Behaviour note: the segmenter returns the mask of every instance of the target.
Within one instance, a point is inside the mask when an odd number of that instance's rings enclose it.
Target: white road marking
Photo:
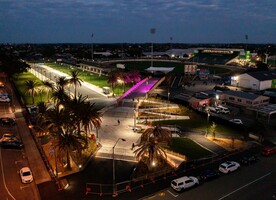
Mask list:
[[[169,193],[176,198],[178,195],[173,194],[171,191],[167,190],[168,194]]]
[[[268,177],[271,173],[271,172],[259,178],[254,180],[255,181],[250,182],[247,184],[235,190],[230,193],[229,193],[226,195],[218,199],[219,200],[221,200],[227,197],[240,190],[258,181],[266,177],[267,175]]]

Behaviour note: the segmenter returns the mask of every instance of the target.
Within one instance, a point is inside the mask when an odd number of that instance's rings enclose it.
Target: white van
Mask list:
[[[192,176],[185,176],[177,179],[175,179],[171,182],[171,186],[174,190],[179,192],[194,186],[197,185],[199,185],[199,182],[197,178]]]
[[[230,114],[230,110],[228,108],[221,106],[217,106],[216,109],[218,109],[220,113],[226,114]]]

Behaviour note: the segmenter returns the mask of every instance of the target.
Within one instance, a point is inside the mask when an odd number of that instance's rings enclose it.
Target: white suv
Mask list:
[[[232,172],[240,168],[240,164],[236,162],[232,161],[227,161],[225,162],[221,164],[220,163],[219,170],[219,171],[225,174],[230,173],[228,172]]]
[[[171,186],[174,190],[179,192],[194,186],[197,185],[199,185],[199,182],[197,178],[192,176],[185,176],[177,179],[175,179],[171,182]]]

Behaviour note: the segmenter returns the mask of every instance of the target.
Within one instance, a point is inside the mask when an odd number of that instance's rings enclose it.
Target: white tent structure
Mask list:
[[[144,69],[152,73],[157,72],[162,72],[166,74],[169,72],[174,70],[174,67],[150,67],[146,69]]]

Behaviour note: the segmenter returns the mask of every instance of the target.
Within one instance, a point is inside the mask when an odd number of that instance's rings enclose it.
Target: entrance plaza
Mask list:
[[[145,79],[141,84],[141,85],[119,101],[115,98],[108,98],[109,101],[106,103],[106,107],[101,110],[102,116],[102,122],[101,127],[98,131],[92,130],[95,134],[98,143],[100,147],[94,156],[93,154],[94,159],[91,160],[92,163],[97,162],[102,162],[103,159],[108,161],[109,165],[113,157],[113,148],[116,143],[116,148],[114,148],[114,158],[117,164],[118,163],[126,161],[135,165],[136,160],[133,151],[136,148],[135,145],[139,144],[141,133],[131,130],[136,126],[146,130],[147,124],[142,124],[134,117],[135,115],[137,103],[145,99],[147,93],[157,80],[153,79]],[[226,151],[224,147],[214,143],[211,139],[205,138],[203,133],[187,133],[187,137],[191,139],[214,154],[224,152]],[[86,174],[87,168],[91,168],[91,162],[84,170],[84,166],[77,166],[72,163],[72,171],[61,173],[59,175],[60,180],[69,179],[75,173],[83,170]],[[107,96],[103,93],[102,89],[88,83],[83,83],[82,86],[102,96],[102,100],[107,99]],[[175,167],[179,166],[186,158],[182,156],[172,155],[168,154],[168,158]],[[49,70],[59,76],[66,76],[62,73],[42,65],[43,69]],[[101,166],[105,169],[108,167],[109,172],[105,172],[107,173],[106,177],[111,177],[110,171],[113,167],[109,166]],[[164,102],[164,107],[168,108],[168,106],[175,107],[175,104]],[[49,161],[53,167],[54,165],[54,157],[48,156]],[[48,79],[41,74],[38,76],[43,79]],[[81,187],[85,187],[85,183],[81,183]],[[84,180],[79,180],[80,183],[87,179],[87,176]],[[187,116],[179,116],[179,118],[184,118]],[[226,141],[221,145],[224,145],[228,142]],[[85,176],[82,172],[80,176]],[[70,177],[66,175],[72,174]],[[123,181],[118,178],[118,181]],[[43,188],[43,185],[39,186]],[[110,183],[109,179],[108,183]]]
[[[101,128],[97,130],[92,130],[95,135],[100,147],[95,156],[95,157],[111,159],[113,158],[113,147],[115,143],[119,138],[123,138],[126,141],[120,141],[116,144],[116,148],[114,150],[114,158],[117,160],[123,160],[127,161],[136,162],[135,156],[133,152],[136,147],[132,148],[133,144],[135,145],[139,144],[141,133],[132,130],[132,127],[138,125],[138,123],[134,117],[135,113],[135,108],[140,98],[140,102],[146,97],[147,93],[154,85],[158,80],[154,78],[150,79],[146,78],[139,83],[132,91],[125,96],[120,97],[119,99],[115,98],[108,98],[109,102],[108,102],[106,107],[99,111],[102,113],[102,121]],[[53,74],[50,76],[61,76],[68,77],[68,75],[41,64],[38,66],[44,69],[42,74],[32,68],[30,71],[39,78],[43,80],[50,79],[44,75],[46,70],[50,71]],[[102,95],[102,100],[107,99],[107,95],[103,93],[102,89],[86,82],[83,82],[81,87],[85,87],[92,91]],[[171,155],[167,156],[173,161],[173,165],[177,166],[183,161],[183,157],[178,157]],[[74,166],[73,162],[73,171],[78,171],[80,167]],[[141,128],[146,129],[147,125],[139,124]],[[61,177],[69,174],[67,173],[58,175]],[[164,107],[168,108],[168,103],[164,103]],[[50,157],[52,155],[47,155]]]

